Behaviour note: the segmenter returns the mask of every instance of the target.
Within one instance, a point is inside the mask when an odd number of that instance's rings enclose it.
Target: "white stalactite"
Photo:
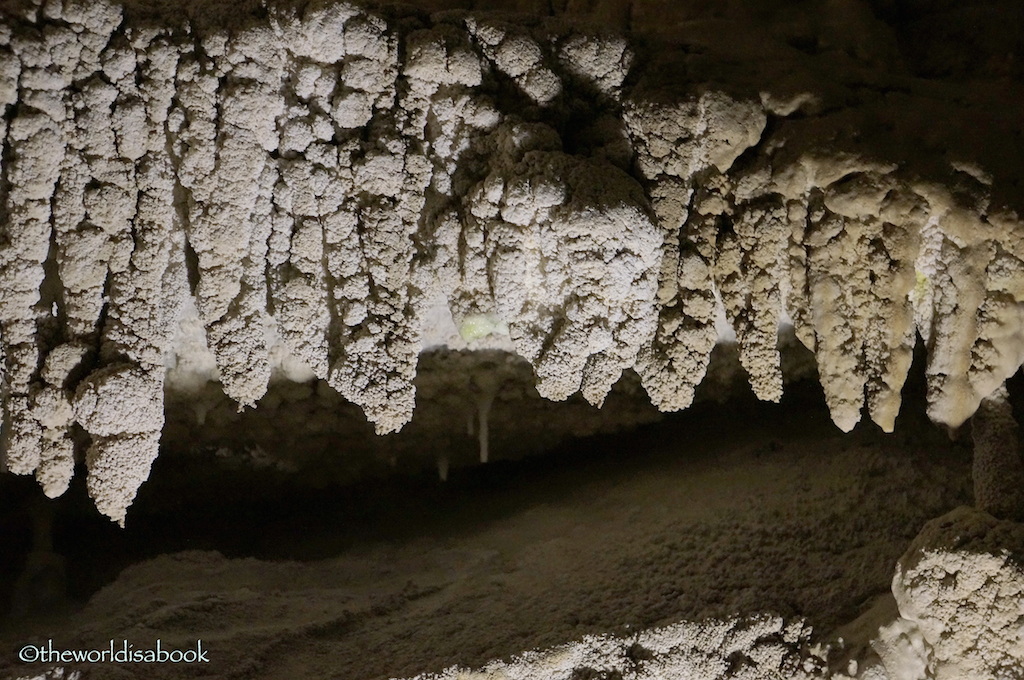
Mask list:
[[[458,328],[506,328],[516,351],[533,365],[541,395],[563,400],[577,393],[599,406],[624,370],[634,368],[656,407],[674,411],[691,405],[717,340],[716,295],[720,297],[756,396],[778,401],[783,385],[776,331],[786,316],[815,356],[832,419],[847,431],[866,413],[886,432],[893,429],[917,334],[926,340],[929,415],[956,428],[1024,362],[1024,228],[1013,211],[990,204],[991,178],[954,164],[953,189],[827,141],[800,141],[795,111],[814,99],[802,94],[789,107],[767,95],[738,96],[712,86],[661,85],[626,78],[639,65],[627,39],[548,24],[518,24],[483,14],[375,12],[352,4],[317,1],[298,9],[272,8],[233,31],[198,22],[142,28],[108,0],[43,2],[39,13],[0,28],[0,216],[0,343],[4,389],[4,461],[13,473],[35,474],[49,496],[66,490],[76,457],[69,433],[77,421],[93,439],[85,456],[90,491],[103,511],[120,522],[158,451],[165,361],[173,352],[178,320],[194,300],[222,389],[243,407],[259,403],[280,353],[360,406],[380,434],[399,430],[411,417],[426,301],[444,296]],[[487,408],[480,406],[478,436],[486,459]],[[143,410],[145,421],[115,425]]]
[[[490,461],[490,438],[489,421],[492,408],[499,386],[498,380],[490,374],[486,374],[475,379],[474,384],[479,391],[476,400],[478,427],[477,432],[479,451],[479,459],[482,464]],[[472,420],[470,420],[470,434],[472,434]]]

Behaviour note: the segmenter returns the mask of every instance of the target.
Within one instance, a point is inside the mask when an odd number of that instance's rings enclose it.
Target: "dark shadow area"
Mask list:
[[[899,48],[912,72],[921,77],[940,79],[1010,79],[1020,82],[1024,77],[1024,33],[1020,30],[1024,22],[1024,5],[1013,0],[976,0],[964,3],[951,0],[870,0],[870,5],[878,17],[893,29]]]
[[[123,531],[95,512],[85,490],[84,470],[79,470],[70,492],[55,501],[53,536],[55,550],[75,566],[69,573],[68,592],[72,599],[81,603],[130,564],[164,553],[186,550],[216,550],[228,557],[252,557],[269,560],[319,560],[362,545],[408,541],[418,536],[456,535],[475,532],[531,507],[569,501],[588,484],[692,464],[750,439],[753,432],[762,432],[767,440],[765,456],[781,448],[787,436],[835,437],[839,434],[829,420],[817,383],[805,381],[790,385],[781,404],[760,403],[748,394],[723,403],[703,402],[658,424],[623,433],[580,438],[553,448],[548,455],[453,469],[444,484],[432,470],[317,488],[282,472],[250,470],[195,470],[196,461],[161,456],[131,509]],[[0,568],[4,584],[12,583],[31,545],[31,503],[39,492],[32,480],[6,475],[0,478],[0,539],[5,547]],[[920,356],[905,389],[907,399],[894,436],[885,437],[872,424],[862,424],[849,438],[850,446],[895,440],[910,450],[948,439],[924,420],[923,367]],[[672,442],[689,442],[681,452]]]
[[[473,666],[528,649],[550,647],[587,634],[620,633],[690,620],[764,611],[808,619],[822,635],[863,613],[889,586],[895,561],[927,520],[969,501],[970,446],[926,422],[923,355],[916,356],[895,435],[886,435],[867,422],[845,436],[832,425],[816,380],[790,383],[781,404],[758,403],[747,390],[724,401],[706,400],[657,424],[564,442],[541,456],[452,468],[446,483],[431,469],[366,479],[356,484],[311,486],[305,477],[266,470],[210,468],[199,474],[195,458],[165,455],[130,510],[125,531],[96,515],[79,475],[68,494],[55,502],[52,543],[68,566],[69,606],[2,622],[3,641],[43,628],[68,641],[145,634],[175,639],[215,636],[219,666],[190,671],[189,677],[403,677],[457,663]],[[17,578],[31,545],[31,480],[1,477],[3,575]],[[146,677],[176,678],[174,669],[161,666]]]

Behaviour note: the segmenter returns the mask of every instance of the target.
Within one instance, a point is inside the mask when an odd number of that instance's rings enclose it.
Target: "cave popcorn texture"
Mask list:
[[[829,147],[799,120],[815,97],[744,96],[647,78],[625,37],[462,12],[401,15],[343,3],[311,2],[301,10],[268,8],[231,29],[196,21],[156,29],[113,3],[68,1],[27,5],[0,24],[0,176],[0,343],[3,379],[4,463],[10,472],[35,475],[48,497],[63,494],[74,471],[76,426],[88,433],[88,490],[102,512],[121,524],[158,451],[166,367],[176,352],[178,320],[194,305],[223,390],[243,408],[257,405],[276,367],[277,346],[364,411],[380,435],[398,430],[412,417],[417,356],[424,344],[424,309],[442,295],[460,328],[487,318],[534,367],[541,395],[560,401],[578,392],[599,406],[624,369],[635,369],[655,405],[666,411],[688,407],[718,338],[717,305],[723,305],[756,396],[777,402],[783,393],[777,334],[781,319],[792,319],[798,338],[814,352],[832,419],[846,432],[859,423],[863,409],[883,430],[892,431],[917,335],[926,341],[930,417],[957,428],[1024,363],[1024,233],[1015,213],[990,201],[991,177],[970,165],[956,167],[956,188],[919,177],[886,160]]]

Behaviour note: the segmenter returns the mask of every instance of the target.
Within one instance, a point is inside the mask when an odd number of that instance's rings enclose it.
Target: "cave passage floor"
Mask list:
[[[131,565],[85,602],[45,615],[3,622],[0,678],[36,673],[6,652],[37,639],[69,648],[105,646],[109,639],[185,646],[201,638],[212,662],[204,666],[83,666],[87,678],[338,678],[376,680],[434,672],[456,664],[472,667],[533,648],[548,648],[594,632],[616,634],[686,620],[766,612],[807,619],[823,637],[855,618],[888,590],[896,560],[926,521],[969,501],[969,449],[922,423],[901,422],[893,436],[866,425],[845,436],[833,427],[824,408],[797,396],[778,404],[711,404],[631,434],[580,441],[553,456],[453,470],[446,484],[426,475],[374,483],[361,489],[309,491],[305,497],[234,504],[229,511],[184,502],[176,518],[149,510],[143,494],[125,533],[97,532],[92,545],[65,546],[72,582],[76,568],[99,570],[104,553]]]

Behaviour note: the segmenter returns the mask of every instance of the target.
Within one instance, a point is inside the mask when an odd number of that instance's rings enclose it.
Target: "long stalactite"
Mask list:
[[[416,13],[322,2],[245,11],[230,27],[186,16],[159,25],[107,0],[13,4],[0,23],[0,200],[0,347],[3,353],[4,461],[9,472],[35,475],[49,497],[64,493],[74,469],[76,424],[88,434],[88,489],[102,512],[120,523],[159,450],[166,357],[174,353],[178,319],[194,304],[224,392],[245,408],[258,404],[273,373],[274,337],[315,376],[361,407],[380,435],[398,430],[411,418],[427,301],[443,295],[457,326],[506,328],[516,352],[532,363],[541,395],[558,401],[578,392],[598,406],[625,369],[635,369],[654,404],[665,411],[687,408],[707,368],[720,308],[736,333],[740,360],[758,397],[776,402],[783,394],[777,328],[788,322],[814,355],[834,423],[847,432],[866,414],[885,431],[892,431],[915,343],[926,343],[929,416],[957,428],[1024,363],[1024,227],[980,159],[960,159],[933,173],[847,139],[865,119],[832,116],[813,90],[780,95],[693,83],[621,37],[552,21],[517,21],[483,12]],[[896,92],[910,118],[933,105],[927,96]]]

